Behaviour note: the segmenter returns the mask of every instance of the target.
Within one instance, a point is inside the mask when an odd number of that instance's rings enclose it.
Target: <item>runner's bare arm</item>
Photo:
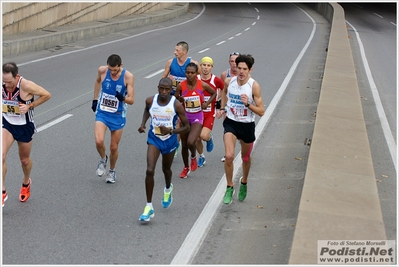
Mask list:
[[[203,105],[203,109],[205,109],[215,100],[217,93],[213,88],[206,83],[204,82],[202,82],[203,89],[205,89],[210,95],[211,93],[211,96],[208,101],[204,103],[206,105]]]
[[[108,67],[106,66],[100,66],[98,69],[98,71],[94,86],[94,93],[93,100],[97,100],[98,98],[101,87],[102,78],[103,74],[107,71]]]
[[[33,82],[29,80],[25,79],[24,78],[21,82],[21,90],[28,95],[30,99],[31,96],[39,96],[29,105],[31,106],[25,105],[24,104],[25,107],[20,110],[26,113],[29,108],[32,107],[34,108],[42,104],[47,101],[51,98],[51,94],[47,90]],[[25,111],[24,108],[28,108]]]
[[[169,59],[166,63],[164,71],[162,75],[162,78],[168,77],[170,72],[170,67],[172,60],[173,59]]]
[[[138,130],[140,134],[141,133],[145,132],[146,127],[146,123],[149,117],[150,117],[149,108],[151,107],[153,99],[153,95],[152,97],[148,97],[145,101],[145,107],[143,112],[142,121],[142,122]]]
[[[173,130],[176,131],[173,133],[178,134],[183,134],[189,131],[190,130],[190,126],[183,106],[180,102],[176,101],[175,102],[175,110],[178,115],[180,119],[180,127]]]
[[[255,104],[255,105],[250,104],[249,109],[259,116],[263,116],[265,112],[265,110],[263,100],[261,94],[261,89],[259,83],[256,82],[256,80],[253,84],[252,91],[253,97]]]
[[[131,72],[127,71],[126,70],[125,77],[125,82],[127,89],[127,94],[125,97],[125,98],[124,102],[130,105],[132,105],[133,104],[135,99],[134,98],[134,76]]]

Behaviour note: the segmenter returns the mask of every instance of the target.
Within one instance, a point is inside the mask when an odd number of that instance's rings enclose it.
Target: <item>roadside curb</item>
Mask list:
[[[17,56],[22,53],[40,51],[63,44],[72,43],[78,41],[92,38],[109,34],[113,32],[122,31],[127,29],[149,25],[165,21],[186,13],[188,9],[189,3],[177,3],[174,7],[165,8],[161,10],[151,12],[139,15],[134,15],[134,19],[128,19],[124,20],[118,19],[112,19],[87,23],[76,25],[36,31],[23,35],[3,36],[3,57]]]

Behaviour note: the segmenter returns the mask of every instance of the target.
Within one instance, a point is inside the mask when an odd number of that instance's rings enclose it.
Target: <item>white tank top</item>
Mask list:
[[[176,98],[172,96],[168,104],[164,106],[160,106],[158,103],[158,94],[156,94],[153,99],[152,105],[149,110],[151,121],[150,127],[150,131],[152,131],[155,136],[162,140],[167,140],[172,136],[169,134],[165,135],[161,135],[160,126],[164,126],[173,129],[176,123],[176,119],[174,120],[176,113],[174,105]]]
[[[254,104],[252,93],[252,87],[254,82],[254,78],[250,78],[246,84],[239,86],[237,82],[237,76],[231,78],[228,88],[227,93],[227,98],[228,98],[226,106],[227,116],[228,118],[238,122],[250,123],[255,121],[255,113],[245,106],[241,99],[240,95],[243,94],[247,95],[249,100],[247,103]]]

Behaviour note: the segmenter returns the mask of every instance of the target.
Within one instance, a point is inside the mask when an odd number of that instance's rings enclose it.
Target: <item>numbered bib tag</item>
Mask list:
[[[3,100],[2,109],[2,113],[4,113],[8,115],[9,116],[14,117],[18,117],[21,115],[18,103],[18,101],[7,100]]]
[[[119,100],[113,95],[103,93],[101,98],[100,107],[101,110],[104,111],[108,112],[113,113],[117,112],[119,104]]]
[[[200,97],[198,96],[190,96],[188,97],[184,97],[185,104],[185,108],[186,112],[191,113],[196,113],[202,110],[201,105]]]
[[[202,111],[206,112],[211,112],[211,107],[212,103],[210,103],[205,110]],[[210,96],[204,96],[204,102],[207,102],[210,98]]]
[[[248,109],[242,106],[238,106],[234,107],[231,107],[230,110],[234,117],[237,121],[246,121],[247,119],[248,113]]]
[[[173,77],[172,84],[172,89],[175,90],[178,84],[185,80],[187,78],[185,77],[179,77],[171,75]]]

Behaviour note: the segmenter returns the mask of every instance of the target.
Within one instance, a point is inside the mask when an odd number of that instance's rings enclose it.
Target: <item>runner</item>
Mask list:
[[[197,150],[199,154],[198,163],[198,167],[202,167],[206,164],[206,159],[203,153],[203,145],[202,141],[206,141],[206,148],[208,153],[212,151],[214,146],[213,140],[211,132],[213,128],[215,117],[215,108],[216,98],[204,111],[204,118],[203,127],[200,136],[197,141]],[[198,78],[210,85],[216,92],[223,90],[224,86],[224,83],[222,79],[212,73],[213,65],[214,67],[213,59],[209,57],[203,57],[200,64],[202,73],[198,75]],[[211,95],[206,91],[204,91],[204,100],[207,101]]]
[[[110,148],[110,166],[108,174],[105,181],[112,184],[116,182],[116,175],[115,168],[118,157],[118,146],[122,136],[123,130],[126,123],[127,104],[132,105],[134,102],[134,75],[122,67],[122,61],[120,55],[112,54],[107,58],[107,66],[99,66],[98,72],[94,87],[94,99],[92,102],[92,109],[95,113],[95,124],[94,131],[96,147],[100,157],[96,173],[100,177],[105,176],[108,158],[104,141],[106,129],[109,129],[111,133]]]
[[[177,148],[178,144],[177,138],[177,134],[187,132],[190,127],[182,105],[175,97],[171,95],[172,87],[172,81],[167,78],[162,78],[159,83],[158,88],[158,94],[147,98],[145,102],[146,104],[143,115],[142,123],[139,129],[139,133],[144,133],[146,128],[145,124],[150,117],[150,128],[147,141],[148,146],[147,153],[147,166],[145,183],[147,202],[143,213],[138,220],[143,221],[150,221],[154,216],[154,210],[152,202],[152,198],[154,185],[154,177],[156,164],[160,154],[162,154],[162,168],[165,180],[164,196],[162,200],[162,204],[163,208],[167,208],[171,205],[173,200],[172,193],[173,190],[171,166],[174,158],[174,152]],[[179,129],[175,129],[178,117],[183,125]]]
[[[240,54],[239,52],[234,52],[229,55],[229,58],[228,62],[230,66],[230,68],[222,72],[221,76],[220,76],[223,81],[225,81],[226,78],[233,77],[237,76],[237,66],[235,60]],[[218,95],[218,99],[216,103],[216,109],[220,109],[221,94],[219,90]],[[223,162],[225,161],[225,157],[224,155],[221,159],[222,163]]]
[[[184,41],[181,41],[176,44],[174,53],[175,57],[168,60],[166,63],[164,71],[161,78],[168,77],[173,81],[172,91],[171,94],[174,95],[178,84],[186,79],[185,71],[188,64],[192,62],[198,65],[198,62],[189,57],[188,56],[189,47],[188,43]],[[180,145],[180,135],[178,135],[178,139],[179,145],[178,149],[176,149],[175,153],[175,157],[177,156]],[[178,120],[176,128],[179,128],[179,122]]]
[[[238,71],[238,76],[225,79],[225,89],[222,96],[221,107],[217,114],[217,118],[221,118],[226,111],[227,115],[223,122],[224,130],[224,140],[226,160],[224,164],[227,186],[226,192],[223,200],[224,204],[230,204],[233,199],[234,190],[233,175],[234,166],[233,163],[235,152],[236,141],[240,140],[242,164],[243,175],[240,179],[240,188],[238,198],[241,202],[245,199],[247,194],[247,182],[251,164],[251,159],[250,155],[252,150],[255,139],[255,115],[263,116],[265,111],[261,93],[260,85],[250,75],[254,62],[254,58],[250,55],[241,55],[236,58],[236,62]]]
[[[33,140],[33,136],[36,131],[34,120],[34,109],[51,98],[51,94],[42,87],[31,81],[23,78],[18,72],[18,66],[13,62],[3,63],[2,104],[2,196],[2,207],[4,207],[5,202],[8,198],[8,194],[6,190],[5,184],[7,169],[6,156],[14,141],[17,141],[19,156],[24,176],[22,181],[22,185],[20,190],[19,199],[22,202],[26,202],[30,197],[30,190],[32,181],[30,176],[33,163],[30,156]],[[34,96],[39,96],[35,100]]]
[[[216,93],[214,89],[210,87],[207,83],[203,82],[197,78],[198,72],[198,66],[194,63],[189,63],[186,68],[186,80],[182,82],[177,86],[176,93],[176,98],[183,103],[188,120],[190,124],[190,131],[187,133],[181,134],[182,150],[182,155],[184,166],[179,178],[186,178],[191,171],[196,171],[198,165],[196,155],[196,142],[201,133],[204,115],[203,114],[203,110],[207,108],[216,97]],[[204,91],[208,91],[211,95],[207,102],[204,101]],[[188,149],[191,153],[191,165],[188,164]]]

